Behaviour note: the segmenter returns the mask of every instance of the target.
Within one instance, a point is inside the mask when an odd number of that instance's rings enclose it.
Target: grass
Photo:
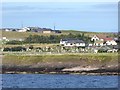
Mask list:
[[[118,54],[116,53],[100,53],[98,54],[71,54],[55,55],[4,55],[3,58],[3,65],[5,64],[9,65],[13,64],[11,65],[32,65],[42,63],[56,63],[60,62],[65,63],[71,63],[73,64],[79,62],[77,63],[81,63],[81,61],[84,61],[88,63],[94,63],[95,61],[103,63],[106,62],[117,61],[118,59]]]
[[[31,43],[33,44],[29,44],[31,45],[35,48],[40,47],[53,47],[59,45],[59,43],[45,44],[47,43],[44,44],[40,43],[42,44],[36,43]],[[1,47],[14,47],[21,46],[28,47],[30,45],[28,44],[24,44],[20,45],[4,45]]]

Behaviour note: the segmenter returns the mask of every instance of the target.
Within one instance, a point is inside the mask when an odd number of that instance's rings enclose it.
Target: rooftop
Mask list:
[[[63,41],[67,41],[67,43],[84,43],[84,41],[79,39],[73,39],[67,38],[69,39],[60,39]]]

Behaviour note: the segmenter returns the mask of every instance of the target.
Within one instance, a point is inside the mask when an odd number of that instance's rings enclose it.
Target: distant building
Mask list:
[[[6,32],[11,31],[17,31],[17,29],[13,28],[2,28],[3,31],[8,31]]]
[[[10,28],[3,28],[1,29],[8,32],[9,31],[23,32],[34,32],[47,33],[61,33],[61,31],[59,30],[53,30],[49,28],[45,28],[35,27],[25,27],[20,29]]]
[[[42,32],[45,33],[50,33],[48,34],[53,33],[61,33],[61,31],[59,30],[54,30],[45,28],[44,27]]]
[[[61,39],[60,42],[61,45],[70,47],[74,46],[81,47],[85,47],[85,42],[83,40],[75,39]]]
[[[23,28],[18,30],[18,32],[25,32],[30,31],[30,28],[26,27]]]
[[[46,29],[41,32],[45,33],[52,33],[54,32],[50,29]]]

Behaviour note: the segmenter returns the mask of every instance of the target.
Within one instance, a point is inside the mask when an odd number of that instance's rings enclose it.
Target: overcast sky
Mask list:
[[[82,0],[69,0],[70,2],[66,2],[69,1],[67,0],[39,0],[37,3],[38,0],[34,0],[29,0],[29,2],[27,2],[27,0],[17,0],[22,2],[14,2],[15,0],[4,0],[3,4],[2,5],[2,27],[8,27],[21,28],[23,23],[23,26],[35,26],[51,28],[53,29],[55,23],[57,29],[76,30],[87,31],[91,31],[110,32],[116,32],[118,31],[117,27],[118,27],[117,23],[118,17],[118,5],[117,7],[118,3],[117,0],[103,0],[105,1],[101,0],[101,2],[96,2],[99,0],[88,0],[84,0],[84,2],[79,2]],[[59,3],[58,1],[59,1],[63,1]],[[53,1],[57,1],[56,3]],[[31,4],[30,1],[32,2]],[[47,2],[50,1],[52,2]]]

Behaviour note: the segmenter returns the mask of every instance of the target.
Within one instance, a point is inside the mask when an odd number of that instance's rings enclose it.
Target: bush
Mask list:
[[[18,46],[20,47],[13,47],[12,46],[11,51],[26,51],[26,48],[22,47]]]
[[[3,51],[11,51],[11,48],[4,48]]]
[[[61,39],[69,38],[76,39],[81,39],[87,43],[90,42],[90,38],[89,37],[84,35],[85,34],[75,34],[77,35],[69,33],[68,35],[54,35],[46,36],[40,35],[42,36],[38,35],[30,35],[29,37],[25,38],[24,43],[59,43]]]
[[[13,40],[8,42],[5,44],[10,44],[15,45],[16,44],[20,45],[24,42],[22,41]]]
[[[6,48],[3,49],[3,51],[26,51],[26,48],[22,47],[19,46],[19,47]]]

